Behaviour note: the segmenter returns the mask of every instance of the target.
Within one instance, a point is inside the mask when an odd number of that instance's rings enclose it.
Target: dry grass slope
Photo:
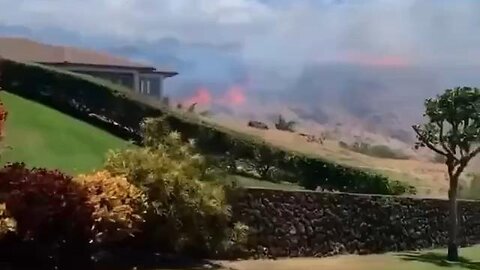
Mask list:
[[[436,163],[418,159],[408,159],[404,160],[379,158],[369,156],[348,150],[339,146],[338,141],[330,140],[326,140],[323,144],[307,143],[304,138],[294,133],[278,131],[273,129],[265,130],[250,128],[242,121],[238,121],[224,118],[216,120],[217,124],[239,132],[255,136],[278,146],[294,151],[330,160],[343,165],[372,170],[383,174],[397,180],[404,181],[417,187],[418,195],[425,197],[446,197],[448,186],[445,167],[442,163]],[[478,170],[480,167],[480,159],[476,159],[470,167],[470,171]]]

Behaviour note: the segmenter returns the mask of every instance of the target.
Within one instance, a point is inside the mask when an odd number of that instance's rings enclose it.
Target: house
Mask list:
[[[172,77],[178,74],[177,72],[165,69],[158,69],[148,64],[140,63],[136,62],[120,57],[101,52],[72,47],[45,44],[24,38],[10,37],[0,37],[0,57],[21,62],[33,62],[52,66],[79,73],[86,74],[108,80],[114,83],[120,84],[140,93],[157,98],[161,98],[163,93],[163,83],[166,78]]]

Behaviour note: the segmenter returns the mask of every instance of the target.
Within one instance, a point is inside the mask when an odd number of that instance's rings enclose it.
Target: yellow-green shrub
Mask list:
[[[146,137],[149,142],[146,147],[125,150],[109,153],[106,164],[106,169],[114,175],[125,175],[129,181],[143,190],[148,197],[150,209],[147,221],[149,226],[147,239],[151,239],[157,247],[165,250],[177,252],[186,252],[204,255],[228,250],[228,247],[239,243],[240,236],[244,234],[245,226],[231,224],[231,210],[226,200],[224,187],[216,181],[205,181],[214,179],[214,174],[201,155],[195,154],[193,143],[187,144],[182,143],[179,133],[171,133],[155,140],[147,131]]]
[[[146,208],[146,197],[141,190],[128,182],[124,176],[113,176],[107,171],[100,171],[92,174],[84,175],[80,175],[74,180],[87,190],[88,198],[88,203],[93,207],[93,230],[96,242],[101,243],[105,243],[119,241],[123,240],[139,231],[144,221],[144,215]]]
[[[7,211],[6,206],[3,202],[1,205],[0,203],[0,239],[1,239],[6,235],[9,233],[17,231],[16,230],[16,223],[15,219],[11,217]]]

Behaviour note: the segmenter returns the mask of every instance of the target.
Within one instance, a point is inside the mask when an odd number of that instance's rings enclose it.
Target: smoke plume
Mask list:
[[[276,114],[280,111],[314,124],[325,125],[338,123],[395,137],[408,138],[409,125],[421,120],[423,99],[451,87],[463,85],[480,86],[480,37],[477,33],[480,25],[480,1],[466,0],[449,1],[445,0],[244,0],[227,1],[219,0],[112,1],[108,0],[62,1],[43,0],[19,1],[0,1],[0,32],[12,33],[20,28],[23,35],[58,41],[67,44],[102,48],[134,58],[148,60],[160,67],[171,66],[181,74],[166,81],[167,94],[183,102],[228,108],[233,114],[254,117]]]

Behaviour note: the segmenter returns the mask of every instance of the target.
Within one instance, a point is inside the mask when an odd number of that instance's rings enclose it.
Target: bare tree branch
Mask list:
[[[435,152],[441,155],[445,156],[449,156],[449,153],[441,150],[436,147],[427,140],[424,135],[422,135],[418,127],[416,126],[414,126],[412,127],[417,135],[419,140],[423,143],[429,148]]]

